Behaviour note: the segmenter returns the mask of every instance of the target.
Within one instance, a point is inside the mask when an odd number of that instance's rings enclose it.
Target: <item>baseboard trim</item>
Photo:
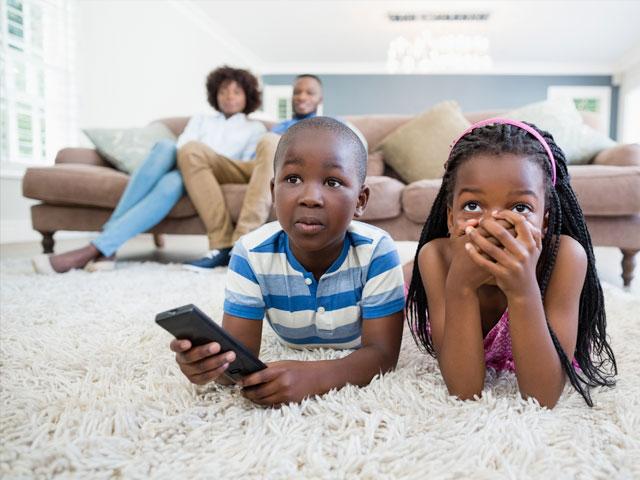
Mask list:
[[[0,220],[0,244],[20,243],[25,242],[41,241],[42,237],[37,231],[33,230],[30,220]],[[83,238],[94,238],[96,233],[86,232],[79,232],[61,231],[54,234],[54,240],[74,239]]]

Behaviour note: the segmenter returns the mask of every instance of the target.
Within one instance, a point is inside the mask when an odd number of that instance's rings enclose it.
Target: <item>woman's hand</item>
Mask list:
[[[494,277],[497,285],[509,299],[521,295],[528,295],[533,289],[537,290],[536,267],[541,251],[542,235],[541,231],[526,220],[524,216],[508,210],[504,210],[494,214],[493,218],[483,219],[479,226],[498,242],[497,246],[475,229],[467,229],[469,242],[465,246],[469,258],[486,273]],[[505,220],[515,228],[515,238],[500,222]]]

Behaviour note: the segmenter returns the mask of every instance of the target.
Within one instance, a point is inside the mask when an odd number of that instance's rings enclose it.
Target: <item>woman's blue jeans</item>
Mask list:
[[[103,227],[103,232],[91,243],[105,256],[111,256],[129,239],[151,228],[160,222],[170,211],[185,193],[184,186],[180,172],[176,168],[176,159],[177,151],[175,142],[170,140],[162,140],[155,145],[149,155],[133,174],[117,206],[109,220]]]

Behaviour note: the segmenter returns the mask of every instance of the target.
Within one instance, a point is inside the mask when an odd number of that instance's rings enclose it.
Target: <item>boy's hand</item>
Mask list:
[[[176,360],[183,374],[193,383],[199,385],[203,385],[207,383],[218,379],[235,359],[235,353],[231,351],[219,354],[221,346],[216,342],[192,348],[190,341],[174,339],[170,344],[170,349],[176,353]]]
[[[309,362],[293,361],[280,361],[267,364],[267,368],[244,377],[238,384],[243,387],[242,393],[245,397],[258,404],[268,406],[275,406],[283,404],[300,402],[307,397],[315,394],[318,385],[317,377],[312,374],[312,366]]]

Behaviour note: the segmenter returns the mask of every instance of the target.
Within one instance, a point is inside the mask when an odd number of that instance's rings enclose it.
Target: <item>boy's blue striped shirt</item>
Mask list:
[[[318,281],[299,263],[290,250],[288,237],[278,222],[272,222],[242,237],[236,244],[231,255],[225,295],[224,311],[231,315],[248,319],[262,320],[265,316],[274,330],[285,343],[296,348],[319,346],[339,348],[355,348],[360,346],[363,320],[384,317],[402,310],[404,306],[404,289],[402,272],[396,246],[387,233],[377,227],[352,220],[346,234],[342,250],[338,258]]]

